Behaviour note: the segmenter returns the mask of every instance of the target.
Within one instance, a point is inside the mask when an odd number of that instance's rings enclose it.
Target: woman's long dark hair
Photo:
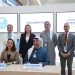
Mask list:
[[[26,30],[26,26],[28,26],[29,26],[31,30],[31,26],[28,24],[26,25],[25,24],[25,28]],[[26,31],[25,30],[25,35],[26,35]],[[31,35],[31,31],[30,29],[30,33]]]
[[[14,40],[10,38],[9,40],[8,38],[7,42],[10,40],[13,42],[13,48],[12,46],[11,51],[15,52],[16,50],[15,44]],[[8,51],[8,49],[7,44],[5,50]]]

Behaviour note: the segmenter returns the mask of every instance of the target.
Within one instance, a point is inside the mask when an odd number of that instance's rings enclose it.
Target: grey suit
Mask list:
[[[60,59],[61,67],[61,75],[66,75],[65,72],[65,68],[66,62],[67,60],[68,73],[68,75],[72,75],[72,66],[73,58],[75,47],[75,36],[70,33],[68,35],[67,48],[67,54],[69,51],[70,55],[66,58],[65,58],[60,54],[63,53],[64,53],[64,41],[65,37],[63,32],[62,35],[61,33],[58,37],[58,47]]]
[[[49,57],[50,63],[48,64],[53,65],[55,65],[55,55],[56,57],[55,52],[55,48],[57,44],[57,37],[55,33],[53,31],[52,36],[52,41],[50,38],[50,32],[47,32],[47,34],[44,30],[40,35],[40,36],[43,40],[43,45],[47,50]]]

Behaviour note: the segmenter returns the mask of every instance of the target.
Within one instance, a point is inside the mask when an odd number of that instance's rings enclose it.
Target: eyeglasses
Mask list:
[[[67,27],[69,26],[65,26],[63,27]]]
[[[44,25],[48,25],[50,24],[46,24]]]

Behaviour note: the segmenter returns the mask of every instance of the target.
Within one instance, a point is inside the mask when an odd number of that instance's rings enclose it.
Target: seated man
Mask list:
[[[42,44],[42,38],[38,37],[35,37],[33,40],[33,44],[32,48],[29,49],[27,55],[25,57],[24,63],[28,63],[37,64],[42,63],[43,67],[45,65],[47,65],[49,64],[49,60],[47,52],[45,48],[43,48],[41,44]]]

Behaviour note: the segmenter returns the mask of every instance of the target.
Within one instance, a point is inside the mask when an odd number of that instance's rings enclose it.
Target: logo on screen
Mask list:
[[[7,26],[7,19],[3,17],[0,17],[0,29],[5,29]]]

